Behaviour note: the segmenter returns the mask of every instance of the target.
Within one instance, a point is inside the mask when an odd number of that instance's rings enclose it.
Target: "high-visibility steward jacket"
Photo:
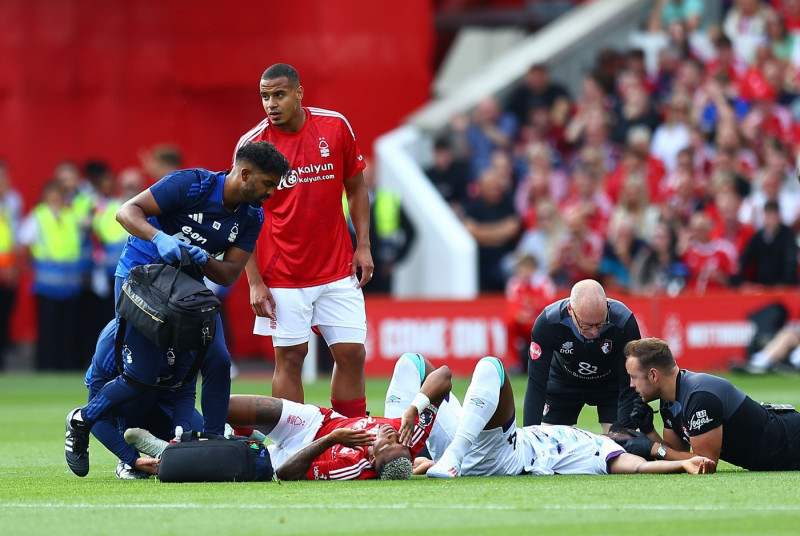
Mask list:
[[[39,230],[36,240],[30,247],[34,263],[34,294],[54,299],[65,299],[78,297],[81,287],[80,257],[81,253],[81,235],[79,223],[73,211],[68,207],[60,208],[57,217],[49,206],[40,204],[33,208],[32,214],[37,222]]]
[[[109,276],[113,277],[122,251],[129,235],[116,219],[116,213],[123,203],[117,199],[112,199],[97,206],[92,221],[93,232],[102,247],[102,258],[95,259]]]
[[[14,234],[10,215],[6,209],[0,209],[0,269],[11,267],[15,262],[14,248],[15,246]]]
[[[374,218],[373,226],[378,238],[391,239],[400,228],[400,221],[401,199],[399,194],[390,190],[378,189],[374,194],[372,209]],[[343,193],[342,200],[343,210],[349,227],[353,227],[350,217],[346,193]]]
[[[8,210],[4,208],[0,208],[0,285],[9,286],[14,284],[14,279],[12,275],[15,270],[15,265],[17,261],[16,254],[14,231],[10,214]]]
[[[378,189],[375,193],[373,209],[375,230],[378,237],[385,239],[391,239],[397,233],[400,228],[400,218],[401,200],[400,195],[390,190]]]

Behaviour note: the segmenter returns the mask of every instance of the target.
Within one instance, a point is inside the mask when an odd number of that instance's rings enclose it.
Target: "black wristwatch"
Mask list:
[[[667,454],[667,450],[663,443],[659,443],[659,444],[655,457],[658,460],[663,460],[665,459]]]

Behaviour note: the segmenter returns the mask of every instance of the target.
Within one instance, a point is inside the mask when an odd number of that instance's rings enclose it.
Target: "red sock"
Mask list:
[[[330,399],[332,409],[337,412],[347,417],[361,417],[366,416],[366,398],[364,395],[363,397],[351,400],[345,400],[345,401]]]
[[[233,427],[234,433],[236,435],[240,436],[249,437],[250,435],[254,430],[253,428],[239,427]]]

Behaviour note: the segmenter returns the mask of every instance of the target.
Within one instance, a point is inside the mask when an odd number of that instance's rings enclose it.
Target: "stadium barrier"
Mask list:
[[[366,370],[368,375],[391,375],[395,359],[404,352],[420,352],[438,366],[446,363],[457,376],[471,374],[475,361],[486,355],[494,355],[502,359],[509,368],[517,367],[518,363],[507,356],[507,337],[505,325],[506,301],[502,296],[483,297],[468,301],[393,300],[389,298],[367,296],[368,333]],[[675,297],[618,297],[635,313],[643,337],[654,336],[662,338],[668,342],[680,366],[694,370],[726,370],[730,364],[744,360],[744,350],[754,332],[754,326],[746,316],[767,304],[780,302],[788,309],[790,321],[800,319],[800,291],[793,289],[754,293],[722,292],[700,296],[688,294]]]

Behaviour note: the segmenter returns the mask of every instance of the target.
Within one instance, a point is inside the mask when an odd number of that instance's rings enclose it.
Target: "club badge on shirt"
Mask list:
[[[324,137],[320,137],[319,140],[319,146],[320,156],[323,157],[330,157],[330,150],[328,142],[326,141]]]

